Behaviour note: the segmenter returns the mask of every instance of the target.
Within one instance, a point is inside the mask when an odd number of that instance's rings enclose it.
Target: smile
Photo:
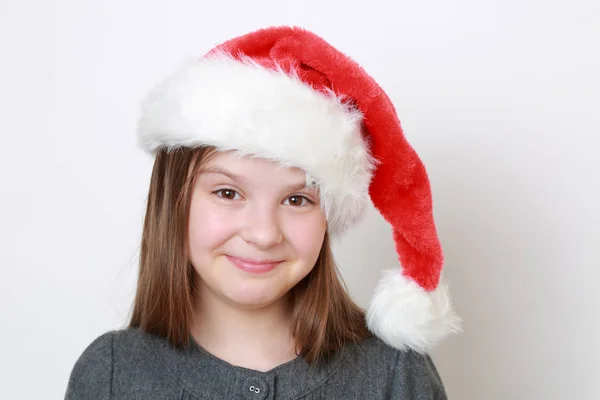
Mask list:
[[[278,266],[282,261],[260,261],[248,260],[235,257],[227,255],[228,260],[237,267],[242,270],[249,273],[253,273],[257,274],[270,272]]]

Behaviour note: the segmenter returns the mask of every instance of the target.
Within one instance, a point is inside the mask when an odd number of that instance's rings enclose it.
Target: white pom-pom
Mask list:
[[[381,279],[376,288],[367,312],[367,325],[374,334],[390,346],[399,349],[412,349],[420,353],[425,353],[429,351],[450,334],[460,332],[462,321],[455,313],[452,306],[447,285],[441,282],[435,290],[430,292],[425,290],[412,280],[404,276],[400,270],[396,269],[384,271]]]

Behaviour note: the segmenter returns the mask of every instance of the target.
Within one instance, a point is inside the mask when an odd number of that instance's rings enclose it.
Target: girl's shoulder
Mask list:
[[[161,338],[147,333],[137,328],[124,328],[122,329],[108,331],[95,338],[84,350],[76,362],[75,366],[85,367],[91,364],[102,365],[111,365],[120,358],[126,359],[138,353],[142,350],[163,345],[165,341]]]
[[[116,385],[120,382],[148,381],[160,384],[162,379],[170,379],[164,376],[161,363],[161,349],[167,348],[167,342],[163,338],[146,333],[139,329],[133,328],[124,328],[106,332],[95,338],[83,351],[77,359],[70,373],[65,398],[66,400],[85,399],[93,400],[108,399],[117,391]]]
[[[347,356],[342,364],[341,369],[337,374],[339,379],[352,383],[353,377],[363,377],[357,384],[380,385],[389,389],[392,398],[409,398],[446,399],[445,389],[437,369],[430,355],[407,349],[402,350],[391,347],[380,339],[373,336],[356,345],[349,346],[347,350]]]
[[[88,399],[93,400],[110,399],[111,393],[112,348],[113,332],[108,332],[94,339],[84,350],[75,362],[70,374],[66,391],[65,400],[71,400]]]
[[[431,356],[427,353],[422,353],[409,349],[397,349],[387,344],[374,335],[357,344],[348,346],[346,350],[350,358],[351,362],[362,364],[366,366],[371,365],[378,365],[383,368],[405,368],[419,366],[429,366],[433,363]]]

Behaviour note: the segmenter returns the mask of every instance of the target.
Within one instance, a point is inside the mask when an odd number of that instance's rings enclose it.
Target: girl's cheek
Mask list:
[[[319,213],[308,216],[306,215],[293,218],[284,219],[286,237],[293,245],[299,253],[310,254],[310,253],[319,252],[322,245],[324,236],[326,229],[326,224],[323,216]]]
[[[192,206],[196,207],[190,211],[190,230],[194,232],[196,240],[206,243],[216,243],[225,241],[236,233],[241,217],[237,211],[207,202],[200,202]]]

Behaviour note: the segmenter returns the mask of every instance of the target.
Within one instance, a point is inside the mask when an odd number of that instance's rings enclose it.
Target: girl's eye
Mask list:
[[[298,195],[294,195],[287,198],[286,201],[289,205],[296,206],[305,206],[312,203],[312,201],[307,198],[308,197]]]
[[[214,192],[219,197],[228,200],[236,200],[236,196],[240,195],[235,191],[231,189],[221,189]]]

